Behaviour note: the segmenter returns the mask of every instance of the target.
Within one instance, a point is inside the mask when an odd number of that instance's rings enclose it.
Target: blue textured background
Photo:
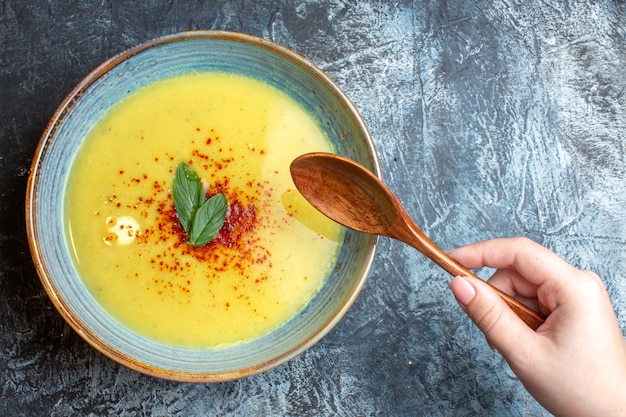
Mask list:
[[[626,7],[623,1],[602,1],[589,5],[563,1],[523,2],[464,0],[412,2],[352,1],[178,1],[160,2],[84,1],[76,2],[0,0],[0,382],[0,416],[128,415],[133,416],[249,415],[432,416],[541,416],[546,414],[526,392],[499,355],[488,348],[483,338],[458,308],[447,288],[448,276],[417,253],[399,243],[382,239],[370,278],[357,302],[336,328],[316,346],[282,367],[249,379],[213,385],[190,385],[158,380],[131,371],[98,354],[65,324],[45,295],[32,266],[25,237],[23,209],[26,180],[32,155],[45,125],[64,95],[97,64],[126,48],[158,36],[191,29],[220,29],[244,32],[273,40],[306,56],[332,76],[359,107],[377,144],[385,177],[419,225],[445,249],[493,237],[526,235],[547,246],[578,266],[598,272],[605,281],[622,327],[626,330]]]

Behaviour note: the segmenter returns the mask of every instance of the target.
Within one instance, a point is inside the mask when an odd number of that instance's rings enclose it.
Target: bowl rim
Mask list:
[[[330,76],[303,56],[273,41],[247,34],[237,32],[208,30],[195,30],[182,32],[155,38],[126,49],[106,60],[90,72],[67,94],[50,119],[38,143],[31,165],[26,188],[25,211],[26,229],[30,253],[39,278],[52,303],[67,323],[92,347],[117,363],[139,372],[153,377],[182,382],[221,382],[238,379],[262,373],[285,363],[312,347],[332,330],[348,311],[360,293],[369,275],[378,241],[378,237],[374,237],[366,250],[366,263],[356,284],[341,308],[310,337],[287,351],[267,361],[245,368],[227,372],[209,373],[196,373],[169,370],[149,365],[118,350],[102,339],[77,317],[74,311],[60,295],[51,272],[45,262],[38,238],[38,228],[36,212],[40,167],[47,153],[47,149],[54,139],[56,130],[78,99],[89,87],[110,70],[127,59],[145,50],[161,44],[193,40],[221,39],[241,42],[269,50],[305,68],[335,94],[346,107],[358,128],[364,134],[373,173],[381,179],[381,170],[380,161],[370,133],[362,117],[353,103]]]

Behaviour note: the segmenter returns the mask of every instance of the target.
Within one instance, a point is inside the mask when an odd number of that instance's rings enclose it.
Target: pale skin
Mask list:
[[[470,269],[487,266],[498,270],[490,279],[490,283],[539,311],[547,318],[535,332],[524,324],[484,282],[468,277],[456,277],[450,282],[450,287],[460,305],[484,334],[489,345],[500,352],[531,395],[550,412],[558,416],[626,416],[626,345],[608,295],[599,277],[594,273],[577,269],[549,250],[526,238],[489,240],[450,251],[451,257]]]

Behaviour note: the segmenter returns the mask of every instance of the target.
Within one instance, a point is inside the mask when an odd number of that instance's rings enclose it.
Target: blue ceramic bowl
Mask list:
[[[241,74],[263,81],[285,92],[303,106],[319,124],[338,152],[359,162],[380,176],[379,164],[372,140],[364,123],[354,106],[334,82],[317,67],[292,51],[268,41],[246,35],[223,32],[187,32],[157,39],[131,49],[107,61],[93,71],[73,90],[56,111],[42,137],[34,157],[28,185],[26,207],[28,237],[33,259],[44,287],[55,306],[68,323],[93,347],[119,363],[146,374],[179,381],[216,382],[253,375],[282,364],[312,346],[333,328],[350,307],[364,284],[374,255],[376,240],[374,236],[348,231],[335,268],[320,291],[300,314],[275,331],[246,343],[223,349],[198,349],[175,347],[156,342],[133,332],[118,322],[102,308],[85,286],[72,260],[64,226],[64,198],[69,171],[77,151],[90,130],[112,106],[136,90],[157,80],[188,72],[217,71]]]

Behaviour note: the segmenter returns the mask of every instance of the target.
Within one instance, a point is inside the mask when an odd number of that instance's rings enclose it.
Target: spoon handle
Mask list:
[[[402,228],[396,229],[395,237],[414,247],[432,260],[445,270],[454,276],[468,276],[472,278],[484,281],[469,270],[451,258],[441,249],[436,245],[407,217],[403,219],[410,227],[411,234],[402,233],[398,230],[407,228]],[[529,327],[536,330],[545,320],[536,312],[516,299],[500,290],[487,282],[486,282]]]

